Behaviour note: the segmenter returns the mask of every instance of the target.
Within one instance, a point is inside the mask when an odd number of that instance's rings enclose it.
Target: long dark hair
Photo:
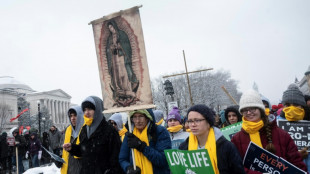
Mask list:
[[[268,115],[267,117],[264,110],[259,109],[261,116],[262,121],[263,119],[264,124],[263,128],[262,128],[264,132],[265,132],[267,137],[268,143],[265,148],[268,151],[274,154],[276,153],[276,151],[275,147],[272,142],[272,135],[271,126],[268,119]]]

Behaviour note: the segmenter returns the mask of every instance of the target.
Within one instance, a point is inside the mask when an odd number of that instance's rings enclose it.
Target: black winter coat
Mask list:
[[[235,146],[223,136],[221,136],[216,142],[217,157],[217,161],[218,167],[220,174],[245,174],[245,173],[241,157]],[[189,138],[187,138],[185,142],[182,143],[179,147],[180,150],[188,150],[188,144]]]
[[[2,135],[1,137],[0,135],[0,152],[1,150],[0,154],[0,158],[5,158],[9,156],[9,151],[8,153],[9,147],[7,143],[7,137]]]
[[[82,165],[81,174],[122,174],[123,172],[119,164],[118,159],[119,154],[120,150],[121,142],[118,134],[111,125],[110,126],[104,118],[96,129],[88,139],[87,134],[87,127],[85,124],[82,128],[79,136],[80,140],[80,145],[72,144],[72,148],[70,154],[75,156],[82,157],[81,160]]]

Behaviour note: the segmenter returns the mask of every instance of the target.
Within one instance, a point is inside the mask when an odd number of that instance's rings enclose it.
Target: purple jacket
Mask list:
[[[28,150],[31,156],[32,155],[38,154],[38,151],[41,151],[41,143],[39,139],[35,136],[34,139],[31,139],[30,137],[29,148]]]

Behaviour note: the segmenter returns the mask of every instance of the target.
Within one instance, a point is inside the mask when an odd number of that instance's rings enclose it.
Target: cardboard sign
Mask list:
[[[14,146],[15,144],[15,138],[13,137],[7,137],[7,142],[9,146]]]
[[[220,129],[223,135],[226,139],[230,141],[233,135],[240,131],[242,126],[242,122],[239,122],[228,126],[221,129]]]
[[[310,147],[310,121],[304,121],[304,120],[296,122],[292,122],[285,120],[277,120],[278,126],[289,133],[291,137],[294,141],[299,150],[300,150],[305,147]],[[308,152],[310,152],[310,149],[308,149]]]
[[[169,165],[170,170],[172,174],[188,173],[192,174],[201,173],[214,174],[213,168],[210,159],[207,149],[197,150],[188,151],[184,150],[173,150],[169,149],[171,150],[166,150],[164,151],[166,156],[167,161]]]
[[[252,142],[251,141],[246,152],[243,163],[245,167],[252,170],[257,171],[264,173],[281,174],[306,174],[306,172],[300,169],[282,158],[275,155],[258,146]]]

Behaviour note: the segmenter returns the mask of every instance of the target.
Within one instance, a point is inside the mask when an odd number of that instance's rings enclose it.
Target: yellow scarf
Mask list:
[[[92,124],[93,120],[93,118],[89,118],[84,115],[84,124],[87,124],[85,125],[90,126]]]
[[[216,145],[216,141],[214,131],[215,130],[211,127],[209,131],[208,138],[205,145],[205,150],[206,148],[209,154],[213,169],[215,173],[215,174],[219,174],[219,171],[217,165]],[[189,137],[188,150],[197,150],[198,148],[198,140],[196,136],[192,133],[190,133]]]
[[[128,131],[123,123],[123,128],[119,131],[118,131],[120,138],[121,136],[121,138],[122,143],[125,136],[125,133]]]
[[[245,120],[243,116],[242,119],[242,127],[250,136],[250,140],[257,145],[263,148],[262,145],[260,137],[260,135],[259,131],[264,125],[263,121],[261,120],[258,122],[254,122]]]
[[[191,129],[186,129],[186,132],[191,132]]]
[[[163,119],[162,119],[155,124],[157,125],[161,125],[163,121]]]
[[[301,108],[294,106],[288,106],[290,107],[285,107],[283,110],[283,111],[285,114],[285,118],[289,121],[296,121],[303,120],[305,115],[305,112],[303,108]]]
[[[143,153],[135,149],[134,150],[135,160],[136,164],[141,170],[141,174],[153,174],[153,169],[152,164],[143,154]],[[147,134],[147,125],[143,130],[141,133],[138,129],[134,128],[133,133],[136,136],[142,141],[145,142],[149,147],[149,142]]]
[[[265,112],[266,116],[269,116],[270,114],[270,109],[269,108],[265,108]]]
[[[62,159],[63,158],[65,162],[65,164],[64,162],[61,168],[61,174],[67,174],[68,167],[69,153],[68,151],[67,153],[67,151],[63,149]],[[64,144],[66,143],[70,143],[72,131],[72,127],[73,126],[69,125],[66,130],[65,135]]]
[[[183,128],[183,125],[179,125],[175,126],[167,128],[168,131],[172,133],[177,132]]]

